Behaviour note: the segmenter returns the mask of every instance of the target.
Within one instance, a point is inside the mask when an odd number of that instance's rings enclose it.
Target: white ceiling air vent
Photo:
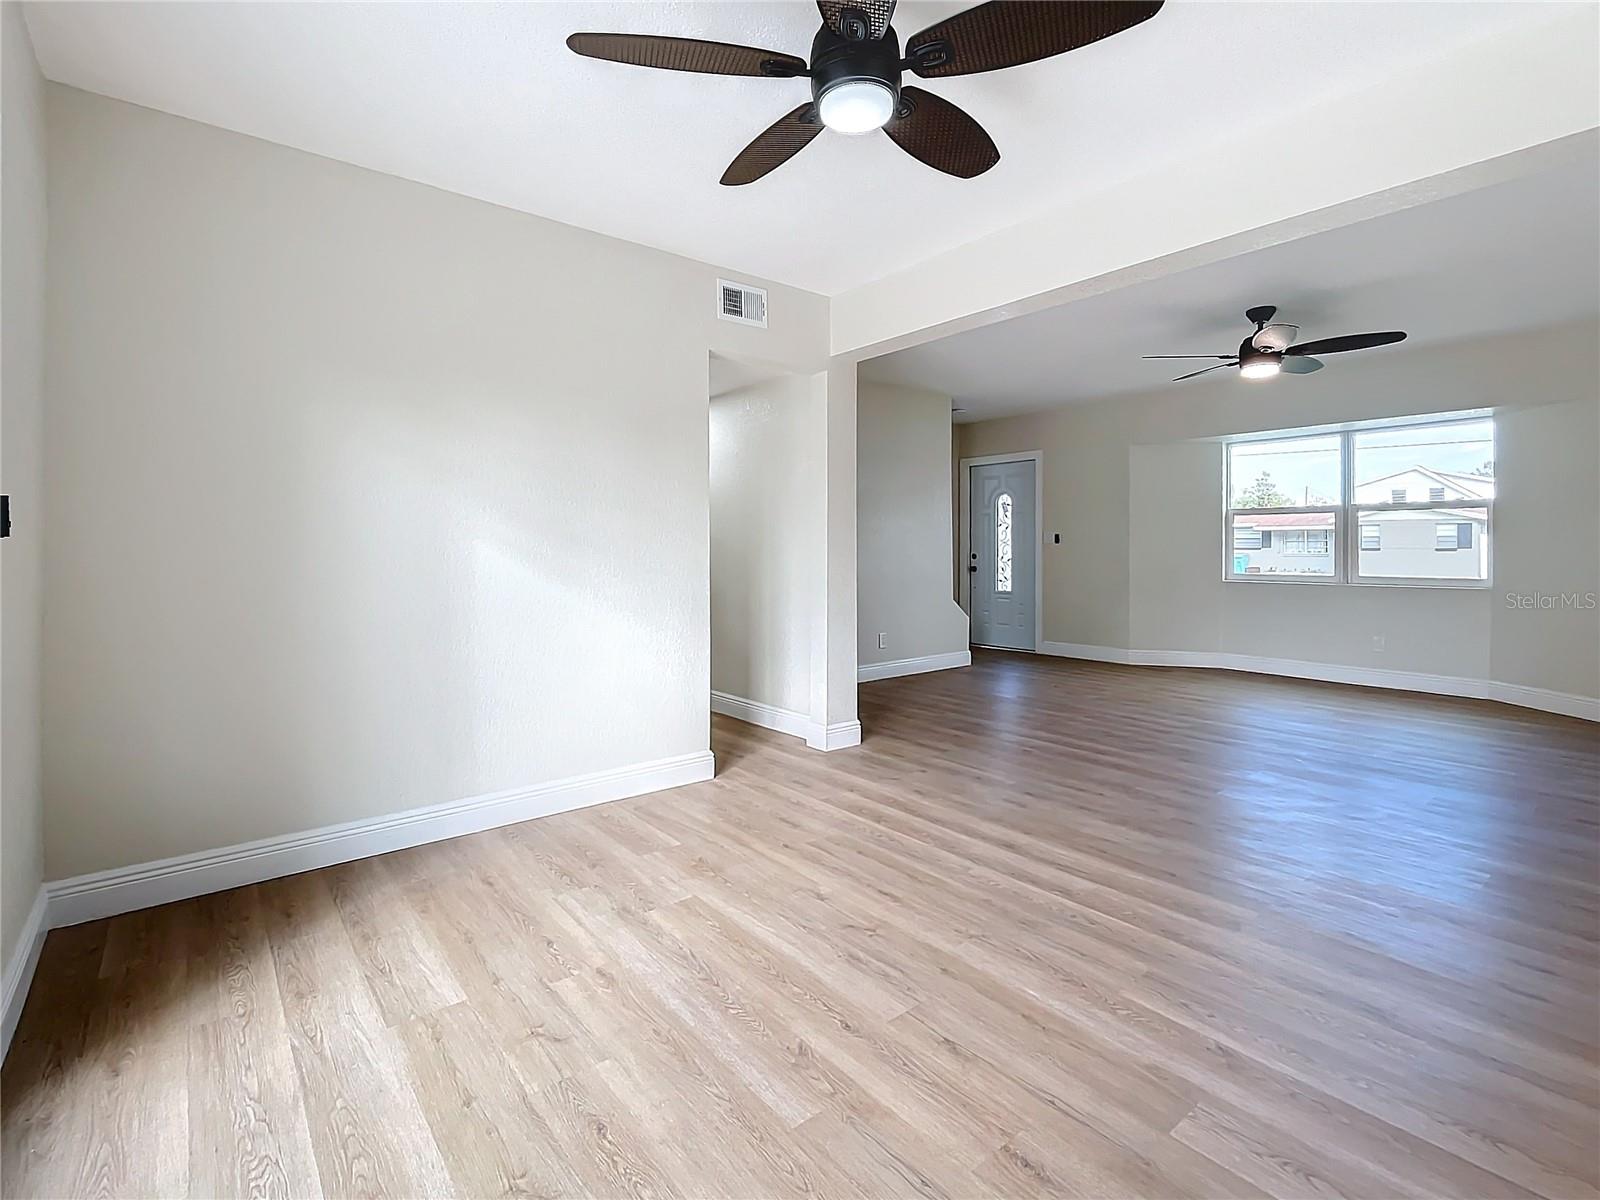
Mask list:
[[[717,315],[720,319],[767,328],[767,291],[763,289],[744,284],[717,279]]]

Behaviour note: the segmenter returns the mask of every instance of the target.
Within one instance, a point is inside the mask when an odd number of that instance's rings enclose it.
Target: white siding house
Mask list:
[[[1303,514],[1239,514],[1233,528],[1233,570],[1235,574],[1291,576],[1333,577],[1336,551],[1334,513],[1307,513]]]
[[[1359,528],[1351,532],[1358,540],[1358,575],[1382,578],[1486,579],[1488,562],[1488,511],[1483,508],[1450,508],[1449,501],[1493,499],[1493,477],[1448,473],[1419,466],[1356,485],[1354,498],[1357,504],[1440,502],[1440,508],[1358,512]]]

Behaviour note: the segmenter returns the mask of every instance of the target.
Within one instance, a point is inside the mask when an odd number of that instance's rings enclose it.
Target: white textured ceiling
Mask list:
[[[1600,140],[1591,140],[1588,151],[1567,166],[1329,231],[956,335],[862,363],[862,377],[929,388],[954,396],[960,421],[973,421],[1161,387],[1180,374],[1207,365],[1141,360],[1153,353],[1233,353],[1250,328],[1242,313],[1255,304],[1276,304],[1279,320],[1301,325],[1300,340],[1397,328],[1408,332],[1406,343],[1362,353],[1403,354],[1419,346],[1538,327],[1600,314]],[[1336,370],[1342,355],[1327,358],[1326,369]]]
[[[422,4],[116,2],[29,3],[26,14],[43,71],[52,80],[832,295],[1037,213],[1072,192],[1100,188],[1283,111],[1305,112],[1304,136],[1316,136],[1315,110],[1353,88],[1517,23],[1551,20],[1553,5],[1485,3],[1194,3],[1176,0],[1140,27],[1065,56],[999,73],[927,83],[986,124],[1004,156],[996,168],[973,182],[951,179],[920,165],[879,134],[855,139],[829,133],[768,178],[741,189],[716,182],[728,162],[754,135],[809,94],[804,80],[737,79],[645,70],[581,58],[564,49],[564,36],[579,28],[690,35],[806,54],[820,18],[806,0],[740,3]],[[903,37],[966,6],[941,0],[903,0],[894,25]]]

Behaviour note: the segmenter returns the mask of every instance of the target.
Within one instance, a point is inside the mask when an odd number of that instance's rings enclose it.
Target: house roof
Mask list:
[[[1310,529],[1333,528],[1336,516],[1332,513],[1307,513],[1251,515],[1241,513],[1236,516],[1237,525],[1248,528],[1297,529]]]
[[[1491,476],[1482,476],[1453,472],[1437,471],[1432,474],[1459,487],[1474,498],[1489,499],[1494,497],[1495,479]]]
[[[1460,473],[1438,471],[1418,464],[1402,470],[1357,483],[1357,489],[1371,487],[1389,480],[1412,474],[1419,474],[1434,481],[1461,494],[1448,498],[1457,499],[1493,499],[1495,482],[1493,478]]]

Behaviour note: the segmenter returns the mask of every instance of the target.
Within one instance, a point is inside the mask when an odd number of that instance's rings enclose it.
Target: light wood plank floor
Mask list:
[[[1596,1197],[1600,1116],[1600,736],[1593,725],[1497,706],[1219,673],[1163,671],[980,654],[973,669],[863,686],[864,746],[828,755],[731,720],[714,724],[720,776],[713,782],[52,933],[3,1080],[3,1193],[23,1196],[708,1196]]]

